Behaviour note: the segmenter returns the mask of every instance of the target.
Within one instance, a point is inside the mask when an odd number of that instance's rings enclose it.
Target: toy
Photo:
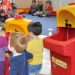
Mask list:
[[[51,53],[50,51],[51,55],[51,70],[52,74],[50,75],[75,75],[75,59],[74,61],[75,55],[75,20],[74,22],[75,16],[75,12],[74,14],[75,10],[75,5],[70,5],[72,6],[67,6],[59,9],[57,12],[57,28],[58,28],[56,33],[51,36],[50,36],[46,38],[45,38],[43,42],[44,42],[44,47],[50,49]]]
[[[27,26],[33,21],[27,19],[20,15],[19,15],[14,18],[10,18],[5,21],[6,34],[7,39],[8,38],[9,32],[15,32],[13,31],[20,32],[21,32],[25,34],[25,35],[29,35],[28,34]]]

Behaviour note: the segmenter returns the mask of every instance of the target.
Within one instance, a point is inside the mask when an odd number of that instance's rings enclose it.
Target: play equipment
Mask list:
[[[68,4],[70,5],[75,5],[75,2],[71,2],[71,3]]]
[[[28,14],[30,9],[28,8],[18,8],[17,11],[19,14],[27,13]]]
[[[24,8],[18,8],[17,11],[19,14],[23,14],[24,12]]]
[[[50,51],[51,55],[51,58],[50,56],[51,60],[51,72],[52,74],[50,75],[75,75],[75,5],[70,5],[72,6],[67,6],[59,9],[57,12],[57,32],[51,36],[45,38],[43,42],[44,42],[44,47],[50,49],[51,53]]]
[[[31,8],[25,8],[24,11],[24,13],[29,13],[30,9]]]
[[[18,32],[22,32],[26,35],[28,35],[28,32],[27,27],[32,21],[23,17],[24,16],[19,15],[14,18],[10,18],[5,21],[5,25],[6,35],[7,40],[8,38],[9,32],[14,32],[14,31]]]
[[[22,32],[26,35],[28,35],[28,32],[27,27],[32,21],[23,17],[24,16],[19,15],[19,16],[14,17],[16,18],[10,18],[5,21],[6,34],[7,33],[15,31],[18,32]],[[8,36],[7,35],[7,37],[8,37]]]

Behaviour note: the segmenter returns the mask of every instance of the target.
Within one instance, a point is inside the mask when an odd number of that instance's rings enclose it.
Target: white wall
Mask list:
[[[55,10],[59,8],[61,3],[61,0],[50,0],[52,1],[52,5],[54,9]]]
[[[19,8],[23,8],[30,7],[32,0],[15,0],[16,6]]]
[[[16,5],[18,8],[22,8],[29,7],[31,6],[32,0],[15,0]],[[43,3],[44,4],[45,4],[47,0],[36,0],[38,3],[38,1],[42,1]]]
[[[68,5],[70,3],[75,1],[75,0],[64,0],[66,1],[63,0],[62,2],[62,6]]]
[[[51,0],[52,2],[52,3],[54,10],[58,9],[59,8],[67,5],[72,2],[75,2],[75,0]]]
[[[55,10],[56,10],[61,7],[67,5],[72,2],[75,2],[75,0],[50,0],[52,1],[52,5],[54,9]],[[17,6],[19,7],[17,8],[21,8],[30,7],[32,0],[14,0],[15,1]],[[40,0],[43,1],[44,5],[45,3],[45,2],[48,0]],[[37,1],[39,0],[35,0]],[[13,0],[12,0],[12,1],[13,1]]]

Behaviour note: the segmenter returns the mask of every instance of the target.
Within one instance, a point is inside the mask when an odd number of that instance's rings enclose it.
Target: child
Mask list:
[[[14,8],[16,8],[16,6],[15,5],[12,1],[11,6],[12,7],[10,7],[13,12]]]
[[[0,11],[0,30],[5,30],[5,28],[4,23],[7,18],[7,17],[4,10],[2,8]]]
[[[38,1],[38,3],[36,7],[37,7],[37,11],[43,11],[43,5],[42,1]]]
[[[29,14],[34,14],[36,11],[36,1],[33,0],[32,3],[31,7],[30,8]]]
[[[5,21],[7,18],[5,11],[2,9],[0,11],[0,20],[1,22],[5,22]]]
[[[5,37],[5,32],[4,31],[0,31],[0,75],[4,75],[5,67],[5,62],[4,64],[5,60],[5,51],[9,50],[8,49],[7,47],[8,47],[7,41]]]
[[[11,9],[8,9],[7,14],[7,18],[13,18],[13,16],[14,18],[13,13]]]
[[[29,60],[29,75],[39,75],[39,72],[42,66],[43,50],[43,43],[41,39],[37,37],[39,36],[37,35],[40,35],[42,31],[42,26],[40,22],[34,22],[36,23],[32,23],[29,25],[28,26],[29,35],[31,39],[28,43],[27,48],[27,50],[33,54],[33,58],[30,62]]]
[[[44,12],[46,16],[50,16],[50,14],[51,14],[53,10],[52,3],[49,1],[46,2],[45,11]]]
[[[28,67],[27,60],[28,60],[32,58],[32,54],[26,51],[25,48],[25,47],[27,43],[26,38],[24,34],[19,32],[14,32],[10,33],[9,37],[9,41],[10,43],[9,48],[12,52],[12,56],[10,58],[10,75],[29,75],[28,72]]]
[[[12,11],[13,17],[16,17],[18,15],[17,8],[15,6]]]
[[[38,1],[38,5],[37,3],[36,8],[37,12],[32,15],[39,15],[43,14],[43,5],[42,1]]]
[[[53,10],[52,4],[51,1],[46,1],[46,5],[44,9],[44,14],[40,15],[41,16],[48,16],[48,18],[51,14]]]

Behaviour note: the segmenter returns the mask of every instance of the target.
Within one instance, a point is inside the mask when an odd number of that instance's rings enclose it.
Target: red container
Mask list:
[[[7,57],[5,57],[5,70],[4,75],[10,75],[9,72],[9,58]],[[6,36],[7,42],[9,39],[9,33],[11,32],[6,32]],[[10,51],[7,52],[10,53]]]
[[[44,44],[44,47],[49,49],[51,54],[51,72],[52,74],[50,75],[75,75],[75,28],[69,28],[63,27],[59,27],[57,32],[51,36],[47,37],[43,40]]]

